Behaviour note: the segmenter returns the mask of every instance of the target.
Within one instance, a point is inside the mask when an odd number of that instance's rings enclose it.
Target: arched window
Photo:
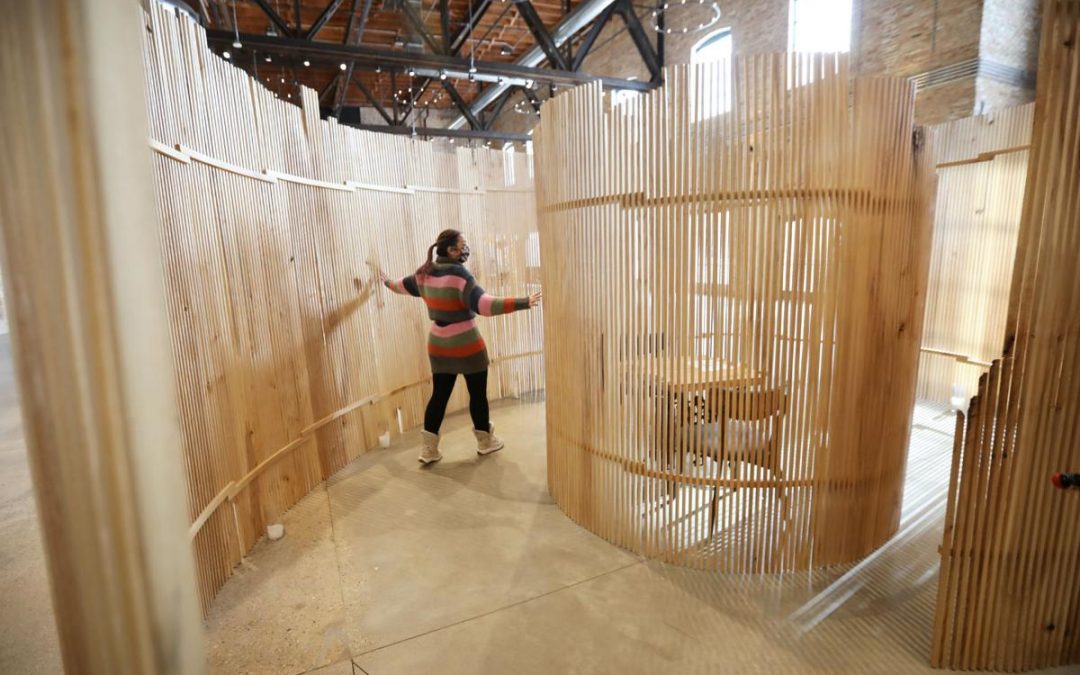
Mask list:
[[[730,59],[732,52],[732,37],[730,28],[722,28],[707,35],[692,47],[691,63],[700,63]]]

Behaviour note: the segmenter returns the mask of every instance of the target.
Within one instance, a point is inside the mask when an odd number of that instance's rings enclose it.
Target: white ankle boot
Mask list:
[[[442,459],[442,455],[438,448],[440,437],[425,430],[421,432],[423,444],[418,460],[425,465],[433,463]]]
[[[472,430],[478,442],[477,453],[481,455],[485,455],[496,452],[504,447],[504,442],[494,434],[494,424],[489,422],[489,430],[485,432],[476,429]]]

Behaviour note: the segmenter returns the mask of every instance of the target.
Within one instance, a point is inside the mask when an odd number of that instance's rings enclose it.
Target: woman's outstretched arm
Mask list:
[[[462,292],[462,300],[474,313],[486,316],[495,316],[510,313],[521,310],[529,309],[539,303],[541,299],[541,293],[537,292],[529,296],[519,297],[499,297],[488,295],[470,275]]]
[[[415,275],[409,275],[400,279],[383,278],[383,282],[385,286],[395,293],[420,297],[419,287],[416,282]]]
[[[380,282],[389,289],[396,293],[406,295],[411,295],[415,297],[420,297],[419,288],[414,275],[409,275],[399,279],[393,279],[386,275],[381,269],[375,268]]]

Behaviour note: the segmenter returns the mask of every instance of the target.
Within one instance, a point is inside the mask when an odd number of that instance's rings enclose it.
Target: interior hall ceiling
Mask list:
[[[550,36],[563,19],[586,0],[188,0],[188,4],[206,27],[212,48],[252,74],[282,98],[297,99],[300,84],[319,91],[324,114],[359,123],[359,108],[376,109],[389,125],[425,126],[430,109],[457,109],[473,129],[487,126],[506,100],[490,105],[474,119],[467,110],[485,89],[497,84],[493,77],[505,75],[507,84],[527,82],[544,97],[551,95],[551,83],[513,77],[515,65],[530,49],[543,48],[547,67],[564,74],[576,73],[582,60],[573,58],[578,47],[591,47],[601,24],[619,7],[627,29],[638,30],[637,43],[650,48],[656,33],[640,21],[654,6],[632,6],[628,0],[617,1],[560,47],[555,47]],[[474,80],[465,74],[473,62],[505,65],[506,74],[483,67]],[[344,48],[381,50],[368,60],[348,58]],[[652,83],[608,79],[604,85],[646,88]],[[466,71],[438,67],[439,59],[466,64]],[[412,57],[427,57],[410,77]],[[535,91],[525,92],[535,105],[539,102]],[[438,74],[449,69],[450,77],[441,82]]]

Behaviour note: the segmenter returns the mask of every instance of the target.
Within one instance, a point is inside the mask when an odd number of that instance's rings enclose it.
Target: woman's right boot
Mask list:
[[[418,460],[425,465],[433,463],[442,459],[442,456],[438,448],[440,437],[425,430],[421,432],[423,445]]]

